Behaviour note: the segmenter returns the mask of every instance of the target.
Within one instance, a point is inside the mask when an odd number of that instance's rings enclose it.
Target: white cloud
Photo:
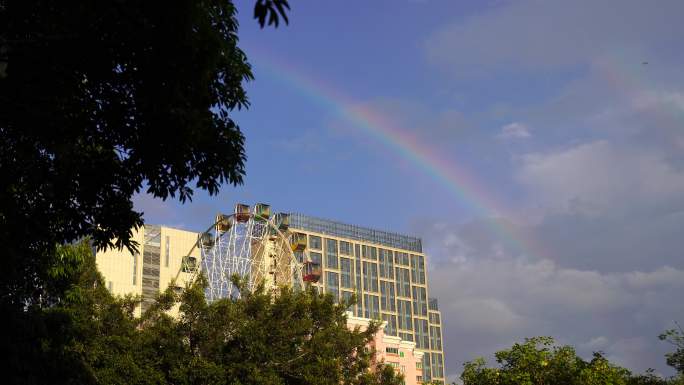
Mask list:
[[[684,170],[674,168],[662,154],[654,150],[620,146],[604,140],[598,140],[555,152],[529,154],[524,156],[516,178],[537,202],[554,211],[593,215],[604,214],[608,211],[619,214],[645,208],[651,209],[658,208],[665,204],[681,204],[684,193]]]
[[[502,127],[500,133],[495,136],[499,139],[523,139],[528,138],[531,136],[529,128],[525,125],[521,123],[517,122],[513,122]]]

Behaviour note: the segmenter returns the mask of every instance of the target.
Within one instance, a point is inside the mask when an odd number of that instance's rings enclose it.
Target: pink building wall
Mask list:
[[[404,341],[400,337],[385,335],[384,330],[386,323],[384,321],[381,327],[370,344],[376,351],[376,362],[383,362],[394,367],[397,372],[404,375],[405,385],[420,385],[422,382],[422,368],[421,368],[423,353],[419,351],[415,350],[415,343],[410,341]],[[358,325],[362,330],[366,328],[371,320],[366,318],[356,317],[348,313],[347,324],[349,328],[354,328]]]

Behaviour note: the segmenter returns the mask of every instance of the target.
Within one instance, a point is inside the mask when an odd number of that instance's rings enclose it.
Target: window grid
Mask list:
[[[394,279],[394,267],[392,251],[383,249],[378,250],[378,258],[380,266],[380,277],[383,278]]]
[[[338,273],[334,272],[329,272],[329,270],[326,274],[325,289],[326,293],[330,293],[332,295],[336,302],[339,300],[339,277]]]
[[[363,264],[364,291],[369,292],[378,293],[378,271],[377,264],[373,262],[368,262],[364,261]]]
[[[392,311],[392,312],[396,311],[395,296],[395,288],[393,282],[385,281],[380,281],[381,297],[381,304],[382,310],[387,311]]]
[[[427,298],[426,289],[422,287],[413,286],[413,311],[415,315],[426,316],[428,315],[427,310]]]
[[[341,285],[342,288],[351,289],[353,288],[352,266],[353,264],[352,260],[347,258],[341,257],[340,260]]]
[[[312,235],[310,235],[309,238],[309,248],[319,250],[323,249],[322,248],[322,244],[321,237]]]
[[[403,330],[413,330],[412,320],[411,305],[411,301],[398,299],[397,302],[397,306],[399,318],[398,327]]]
[[[326,239],[326,265],[328,268],[337,269],[339,265],[338,260],[337,245],[337,241],[332,239]]]
[[[380,318],[379,297],[375,295],[364,294],[364,318],[378,319]]]

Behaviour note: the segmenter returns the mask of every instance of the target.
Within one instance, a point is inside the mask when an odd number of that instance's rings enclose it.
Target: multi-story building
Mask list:
[[[444,382],[445,376],[441,316],[436,299],[430,298],[425,256],[420,238],[326,220],[291,212],[289,216],[290,230],[307,234],[309,259],[320,264],[322,272],[320,280],[316,284],[320,289],[340,299],[347,299],[356,294],[357,302],[351,311],[358,317],[381,319],[387,323],[384,332],[388,336],[398,336],[401,340],[414,342],[417,350],[423,353],[422,375],[420,380],[424,382],[432,380]]]
[[[386,323],[382,334],[375,342],[383,359],[400,366],[407,379],[407,384],[426,382],[433,380],[445,382],[441,319],[436,299],[430,298],[425,255],[419,238],[316,218],[292,212],[289,216],[289,231],[307,235],[307,253],[297,256],[301,261],[308,260],[321,267],[320,279],[312,284],[339,300],[348,299],[355,295],[358,301],[349,309],[353,315],[349,320],[380,319]],[[146,309],[160,291],[165,289],[176,278],[176,285],[182,287],[190,276],[184,272],[182,266],[196,264],[201,257],[198,249],[193,247],[197,241],[199,233],[162,226],[146,225],[134,232],[134,238],[140,245],[138,253],[132,254],[125,250],[112,250],[97,253],[96,260],[109,290],[115,294],[134,294],[142,297],[142,311]],[[407,365],[392,356],[403,357],[410,349],[412,358],[422,358],[422,362],[405,371]]]

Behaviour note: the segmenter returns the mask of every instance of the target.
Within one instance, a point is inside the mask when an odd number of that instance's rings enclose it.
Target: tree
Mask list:
[[[299,292],[284,288],[276,295],[262,289],[244,295],[239,299],[224,299],[207,304],[204,296],[205,280],[199,280],[179,296],[169,289],[138,319],[133,314],[141,299],[132,297],[118,298],[110,295],[95,265],[95,259],[87,241],[74,245],[58,247],[59,261],[51,273],[55,301],[49,306],[34,306],[11,317],[13,324],[1,330],[4,343],[0,348],[4,358],[3,379],[6,383],[37,384],[49,383],[58,384],[243,384],[400,385],[402,380],[392,368],[381,363],[373,367],[373,351],[366,348],[380,325],[374,323],[366,330],[350,330],[346,324],[346,304],[336,304],[330,295],[322,296],[313,291]],[[181,316],[175,319],[166,312],[177,305]]]
[[[223,184],[242,184],[245,160],[244,137],[230,111],[250,106],[242,83],[253,78],[247,58],[238,46],[236,10],[231,0],[161,2],[157,1],[105,0],[93,2],[75,2],[51,0],[0,0],[0,177],[0,241],[4,246],[3,273],[0,277],[0,302],[17,306],[46,299],[45,285],[50,267],[57,263],[56,246],[90,235],[95,247],[137,247],[131,239],[131,229],[143,224],[142,213],[133,210],[132,196],[144,189],[160,199],[177,198],[182,202],[192,198],[193,186],[215,195]],[[287,0],[256,0],[253,16],[262,24],[277,25],[281,18],[287,23]]]
[[[515,343],[511,349],[500,351],[494,354],[499,364],[499,368],[488,368],[484,359],[479,358],[464,365],[464,370],[461,376],[464,385],[517,384],[533,385],[552,384],[613,385],[626,384],[629,377],[629,371],[612,364],[599,353],[595,353],[593,359],[587,362],[577,356],[573,348],[569,346],[556,346],[552,337],[536,337],[527,339],[521,344]]]
[[[668,330],[659,336],[659,340],[670,342],[676,349],[674,352],[666,354],[666,361],[668,365],[676,369],[679,375],[684,377],[684,331],[678,323],[676,323],[677,328]]]

